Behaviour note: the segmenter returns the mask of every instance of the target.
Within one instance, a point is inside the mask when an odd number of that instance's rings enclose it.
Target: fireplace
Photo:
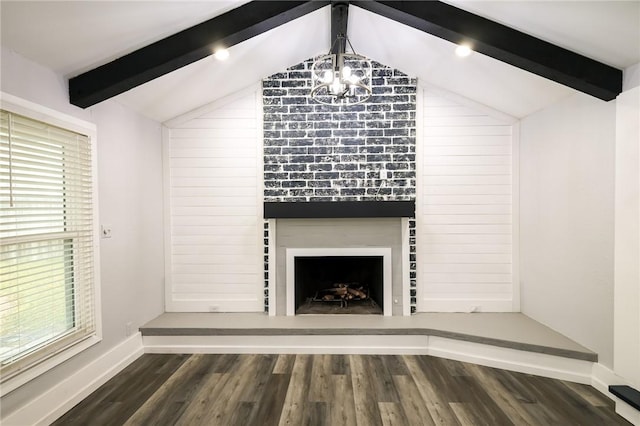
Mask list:
[[[383,256],[299,256],[294,259],[295,276],[294,280],[295,298],[295,314],[383,314],[382,308],[384,299],[383,288]]]
[[[328,313],[335,314],[351,313],[356,314],[378,314],[391,315],[391,248],[371,248],[331,248],[287,249],[286,272],[287,280],[287,315],[291,315],[307,313],[312,314]]]

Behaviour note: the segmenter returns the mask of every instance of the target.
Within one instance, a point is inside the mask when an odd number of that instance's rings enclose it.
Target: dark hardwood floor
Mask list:
[[[427,356],[327,355],[164,355],[145,354],[59,419],[54,425],[351,425],[625,425],[629,423],[614,413],[613,403],[593,387]]]

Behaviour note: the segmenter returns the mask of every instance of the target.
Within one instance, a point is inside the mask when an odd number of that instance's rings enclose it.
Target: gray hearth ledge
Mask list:
[[[597,354],[549,328],[520,313],[421,313],[410,316],[394,316],[388,317],[378,316],[350,315],[346,318],[341,315],[325,315],[269,316],[263,313],[165,313],[139,328],[143,336],[230,336],[335,335],[417,335],[434,336],[544,354],[588,361],[597,362]]]

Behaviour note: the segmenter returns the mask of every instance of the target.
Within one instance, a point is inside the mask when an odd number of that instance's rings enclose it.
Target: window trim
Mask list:
[[[102,340],[101,290],[100,283],[100,251],[99,218],[98,181],[97,142],[97,129],[95,124],[77,118],[0,91],[0,108],[36,120],[83,134],[89,137],[93,155],[91,160],[92,168],[93,202],[93,255],[95,276],[94,277],[94,296],[95,334],[83,340],[59,348],[56,352],[17,374],[0,385],[0,397],[1,397],[43,374],[65,361],[93,346]]]

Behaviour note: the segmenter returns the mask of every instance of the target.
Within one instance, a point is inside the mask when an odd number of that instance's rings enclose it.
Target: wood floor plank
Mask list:
[[[470,372],[466,368],[467,364],[462,362],[455,361],[447,359],[440,358],[434,360],[444,367],[445,371],[451,376],[455,377],[462,376],[469,376]]]
[[[430,383],[432,384],[433,388],[437,389],[441,399],[447,402],[469,402],[471,398],[470,390],[461,385],[459,381],[455,380],[456,376],[452,376],[443,362],[443,359],[427,356],[419,356],[418,361],[425,376],[429,378]]]
[[[278,425],[282,413],[283,407],[291,377],[286,374],[272,374],[269,378],[259,400],[256,405],[248,421],[248,424],[266,426]]]
[[[558,425],[562,424],[561,417],[557,417],[555,413],[550,408],[543,404],[539,403],[523,403],[523,408],[534,420],[533,425]]]
[[[296,355],[295,358],[289,384],[285,398],[283,410],[279,421],[279,425],[284,426],[300,425],[302,421],[304,405],[307,400],[309,389],[309,385],[311,381],[311,373],[313,362],[313,357],[309,355]]]
[[[295,354],[279,354],[272,373],[275,374],[292,374],[293,365],[295,361]]]
[[[256,404],[255,402],[240,401],[235,404],[232,410],[231,416],[226,420],[227,422],[225,426],[245,426],[250,424],[250,420],[253,412],[254,412]]]
[[[194,395],[191,401],[175,424],[182,425],[197,425],[214,424],[212,417],[216,417],[216,413],[212,409],[220,399],[220,395],[225,392],[225,388],[231,379],[237,375],[236,372],[242,371],[248,357],[235,355],[231,356],[221,355],[216,361],[198,390]]]
[[[381,357],[390,375],[409,375],[410,373],[406,365],[402,356],[396,355],[387,355]]]
[[[321,402],[331,402],[332,396],[330,391],[332,368],[331,364],[332,356],[330,355],[317,355],[313,357],[311,377],[314,379],[310,382],[308,401]]]
[[[192,396],[200,387],[202,381],[215,362],[215,358],[210,355],[197,354],[189,357],[161,387],[125,422],[125,426],[156,424],[162,422],[173,423],[181,416]]]
[[[601,393],[594,388],[590,386],[576,383],[568,382],[563,382],[562,384],[572,391],[579,395],[579,397],[583,399],[593,406],[596,407],[605,407],[614,408],[614,402],[610,399],[606,397]]]
[[[105,393],[99,389],[79,404],[83,406],[76,411],[62,417],[54,424],[64,425],[69,424],[89,424],[94,417],[102,416],[105,410],[111,412],[111,416],[102,424],[121,425],[143,405],[146,401],[172,374],[187,359],[189,355],[172,355],[167,357],[157,356],[141,357],[134,367],[113,378],[113,382],[105,388],[109,390]],[[109,404],[117,406],[117,410],[109,408]],[[126,388],[127,392],[121,390]]]
[[[531,425],[535,424],[535,419],[522,407],[521,403],[503,384],[495,375],[495,370],[486,367],[470,364],[467,369],[483,386],[484,390],[493,400],[514,424],[519,425]]]
[[[409,426],[409,423],[406,417],[401,404],[393,402],[379,402],[378,405],[383,425],[386,426]]]
[[[473,410],[469,403],[451,402],[449,405],[458,423],[463,426],[476,426],[485,425],[485,423],[478,424],[473,414]]]
[[[98,405],[98,409],[90,416],[92,424],[96,424],[108,426],[115,426],[120,424],[117,419],[122,409],[122,403],[118,402],[104,402]],[[76,421],[70,422],[63,421],[62,424],[69,425],[86,425],[86,419],[76,419]]]
[[[434,388],[434,385],[426,375],[422,368],[423,364],[420,360],[422,356],[413,356],[409,355],[403,357],[406,364],[424,401],[426,407],[436,424],[449,425],[458,425],[457,417],[454,414],[447,400],[442,398],[440,393],[441,389]]]
[[[53,424],[90,426],[117,425],[259,426],[268,425],[414,425],[418,426],[471,424],[478,425],[630,425],[615,412],[612,402],[592,387],[535,376],[425,356],[331,355],[175,355],[145,354],[60,418]]]
[[[215,424],[227,424],[230,418],[234,416],[234,410],[239,402],[255,402],[256,398],[251,398],[248,400],[242,396],[249,393],[246,389],[253,386],[255,377],[268,376],[272,368],[264,367],[264,358],[259,355],[242,355],[238,360],[236,369],[227,373],[228,377],[223,386],[218,389],[217,396],[211,403],[204,412],[204,417]],[[266,369],[266,374],[263,370]]]
[[[507,389],[512,396],[522,403],[537,403],[537,399],[533,391],[525,385],[526,375],[517,375],[512,372],[504,370],[496,369],[493,374],[499,382]]]
[[[331,404],[326,402],[307,401],[303,408],[303,421],[301,424],[305,425],[322,426],[333,426],[330,422],[331,417],[330,412]]]
[[[532,376],[527,378],[527,384],[536,395],[538,401],[538,405],[542,405],[547,409],[552,412],[554,417],[561,418],[564,416],[568,416],[573,419],[576,424],[590,424],[592,421],[584,413],[582,408],[574,406],[559,395],[556,388],[550,386],[548,382],[543,378]],[[587,406],[586,402],[583,407]]]
[[[375,394],[375,400],[379,402],[393,402],[397,403],[400,399],[394,384],[392,377],[382,356],[378,355],[369,355],[364,358],[364,360],[370,375],[370,381],[373,387]]]
[[[351,373],[357,424],[364,426],[382,425],[382,421],[376,398],[377,397],[373,383],[371,383],[371,373],[368,369],[368,363],[364,355],[349,355]]]
[[[331,355],[332,374],[337,375],[350,375],[351,373],[349,367],[349,360],[347,355],[337,354],[333,354],[335,355]]]
[[[571,415],[578,422],[585,424],[612,424],[611,420],[608,416],[604,416],[602,411],[596,409],[588,402],[575,393],[565,391],[566,388],[561,381],[545,378],[532,376],[531,379],[546,396],[548,400],[547,404],[554,408],[559,412],[562,411]]]
[[[410,425],[421,426],[419,425],[430,426],[436,424],[431,416],[427,407],[420,395],[420,393],[413,379],[410,375],[395,375],[393,378],[396,388],[401,397],[401,404],[404,410],[407,420]]]
[[[200,425],[207,424],[209,412],[209,408],[217,400],[222,389],[232,373],[210,373],[200,388],[195,394],[191,402],[186,407],[182,416],[180,416],[175,424],[181,426]]]
[[[502,410],[492,397],[485,390],[484,385],[476,381],[473,377],[465,376],[457,376],[453,379],[461,384],[460,388],[467,389],[469,405],[469,407],[473,407],[473,413],[476,423],[486,422],[487,424],[497,426],[514,426],[515,424]]]
[[[211,373],[228,373],[232,371],[236,368],[238,360],[240,356],[239,354],[220,354],[215,356],[215,361],[212,367]]]
[[[331,388],[332,400],[330,410],[330,424],[337,426],[351,426],[357,424],[353,389],[351,376],[344,374],[342,375],[332,375],[331,380]]]
[[[256,402],[260,399],[269,380],[278,356],[266,354],[265,355],[249,356],[251,365],[255,364],[255,368],[252,367],[247,369],[247,374],[243,374],[244,378],[241,395],[239,396],[239,400],[244,401],[251,401]]]
[[[108,405],[114,403],[118,397],[118,392],[126,381],[133,377],[146,374],[160,358],[156,357],[140,357],[118,374],[102,386],[92,393],[75,407],[60,418],[53,424],[81,424],[86,420],[86,416],[90,418],[96,413],[102,413]]]

